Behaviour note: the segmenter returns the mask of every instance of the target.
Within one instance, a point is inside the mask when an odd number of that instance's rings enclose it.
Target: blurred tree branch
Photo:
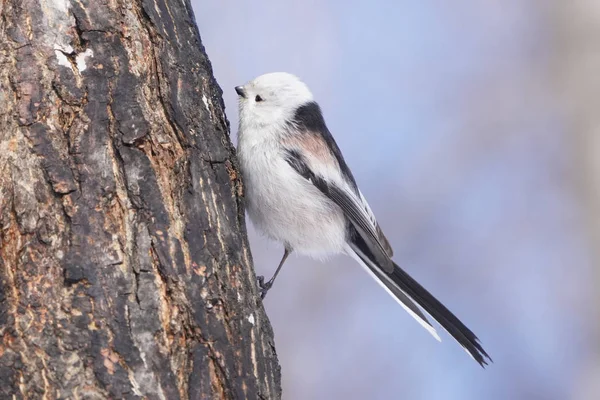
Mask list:
[[[552,64],[556,67],[555,81],[557,98],[563,99],[568,124],[567,128],[573,139],[574,159],[577,163],[573,171],[573,180],[577,185],[589,238],[589,247],[593,252],[593,259],[596,287],[600,286],[600,93],[600,3],[596,0],[583,0],[567,1],[555,0],[549,4],[544,2],[543,6],[550,7],[550,27],[554,29],[557,48]],[[600,372],[600,298],[600,291],[596,291],[595,307],[596,311],[595,322],[596,348],[591,357],[591,369],[588,373],[589,382],[583,383],[583,398],[595,398],[600,392],[600,386],[597,377]]]

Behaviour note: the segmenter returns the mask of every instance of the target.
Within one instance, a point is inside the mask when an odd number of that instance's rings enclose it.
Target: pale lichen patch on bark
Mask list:
[[[78,70],[80,73],[86,70],[87,68],[86,62],[86,58],[91,57],[93,57],[93,52],[92,50],[88,48],[83,52],[77,54],[75,58],[76,65]]]
[[[72,70],[72,66],[71,62],[67,56],[65,54],[65,50],[64,50],[58,46],[56,46],[55,51],[55,55],[57,59],[58,64],[61,66],[66,67]]]

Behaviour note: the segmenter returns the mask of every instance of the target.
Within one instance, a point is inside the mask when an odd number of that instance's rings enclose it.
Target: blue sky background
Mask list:
[[[575,184],[573,139],[556,86],[552,84],[556,42],[543,2],[527,0],[483,1],[305,1],[301,2],[192,0],[202,38],[224,95],[234,143],[237,131],[237,102],[233,87],[266,72],[285,71],[299,75],[311,88],[323,108],[326,120],[357,180],[396,251],[395,260],[449,307],[477,334],[495,362],[485,372],[443,331],[440,344],[416,323],[349,258],[339,257],[323,262],[297,257],[291,258],[264,303],[274,328],[283,377],[284,399],[542,399],[546,400],[583,399],[580,388],[588,373],[595,329],[588,316],[597,310],[592,301],[592,257]],[[282,254],[283,248],[249,229],[256,271],[270,277]]]

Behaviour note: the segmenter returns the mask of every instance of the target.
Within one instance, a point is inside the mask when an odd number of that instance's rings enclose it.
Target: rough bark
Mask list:
[[[235,165],[222,98],[200,40],[189,0],[2,0],[0,8],[0,398],[60,399],[89,398],[207,399],[216,398],[280,398],[280,376],[271,329],[256,291],[255,278],[247,245],[241,196],[242,186]]]

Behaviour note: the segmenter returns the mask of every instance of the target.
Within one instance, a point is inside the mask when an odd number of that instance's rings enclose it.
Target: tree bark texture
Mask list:
[[[20,398],[37,399],[222,399],[280,398],[280,375],[271,329],[258,295],[248,247],[241,199],[242,185],[236,167],[221,95],[200,40],[189,0],[2,0],[0,10],[0,399]]]

